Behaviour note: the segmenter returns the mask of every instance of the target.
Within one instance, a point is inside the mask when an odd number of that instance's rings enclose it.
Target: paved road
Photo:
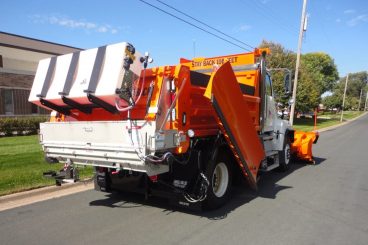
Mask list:
[[[152,200],[146,203],[141,196],[132,195],[126,196],[119,194],[109,195],[99,192],[89,191],[0,212],[0,244],[164,244],[325,244],[368,244],[368,114],[351,124],[322,133],[320,140],[314,150],[318,165],[313,166],[300,164],[294,164],[291,170],[285,174],[276,171],[268,174],[261,180],[258,194],[240,188],[236,189],[232,201],[220,210],[202,213],[182,212],[172,209],[162,200]]]

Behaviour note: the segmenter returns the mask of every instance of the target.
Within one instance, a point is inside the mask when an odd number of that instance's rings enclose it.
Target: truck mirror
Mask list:
[[[295,101],[291,98],[288,102],[288,105],[291,106],[294,102]]]
[[[291,93],[291,76],[290,72],[288,72],[285,74],[284,81],[284,85],[285,93],[286,95],[290,95]]]

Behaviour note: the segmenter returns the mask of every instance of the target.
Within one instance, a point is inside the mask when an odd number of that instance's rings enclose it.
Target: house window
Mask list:
[[[13,91],[9,89],[5,89],[3,90],[4,98],[4,104],[5,114],[8,115],[13,115],[14,113],[14,104]]]
[[[0,68],[3,68],[3,59],[1,54],[0,57]]]

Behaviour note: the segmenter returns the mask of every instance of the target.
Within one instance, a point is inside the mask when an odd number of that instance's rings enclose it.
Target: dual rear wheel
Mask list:
[[[206,175],[209,181],[209,185],[205,205],[208,209],[214,209],[219,207],[225,204],[228,200],[230,196],[232,181],[232,171],[230,159],[224,152],[219,152],[217,156],[214,160],[210,161],[209,165],[206,170]]]

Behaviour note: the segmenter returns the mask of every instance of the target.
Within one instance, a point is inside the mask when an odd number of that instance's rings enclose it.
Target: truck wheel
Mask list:
[[[111,184],[111,180],[107,171],[107,169],[97,169],[96,167],[94,178],[94,189],[98,191],[107,192],[111,191],[110,190]]]
[[[279,161],[280,167],[279,165],[280,170],[284,171],[288,170],[290,163],[291,159],[291,155],[290,146],[291,145],[289,139],[285,139],[285,141],[284,146],[282,151],[279,151]]]
[[[209,209],[214,209],[219,207],[226,203],[230,196],[232,177],[231,167],[229,158],[223,153],[219,153],[219,154],[214,161],[211,161],[206,171],[206,176],[208,176],[209,184],[206,201],[206,207]]]

